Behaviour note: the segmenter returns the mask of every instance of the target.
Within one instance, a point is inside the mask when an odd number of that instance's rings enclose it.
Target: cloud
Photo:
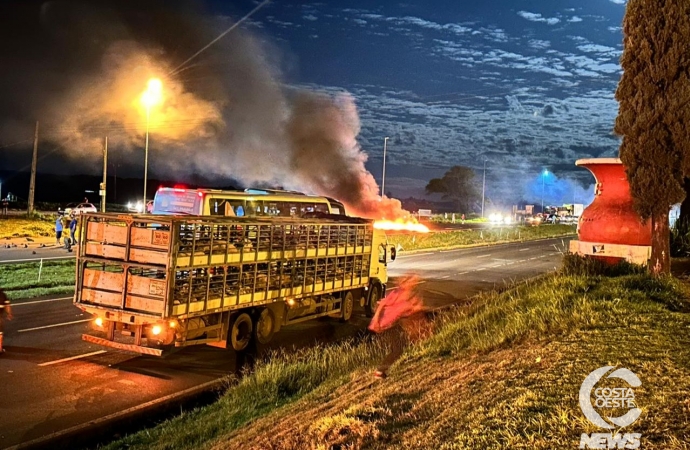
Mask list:
[[[617,4],[622,5],[627,3],[627,0],[609,0],[613,3]]]
[[[544,40],[534,39],[530,39],[528,43],[530,47],[535,49],[540,50],[548,49],[551,45],[550,41]]]
[[[308,14],[303,16],[304,19],[310,21],[317,21],[318,19],[319,18],[312,14]]]
[[[577,16],[573,16],[572,18],[568,19],[568,22],[575,23],[584,21],[583,20],[581,17]]]
[[[518,11],[518,15],[530,21],[547,23],[549,25],[554,25],[559,23],[561,19],[555,18],[547,18],[538,13],[533,13],[525,11]]]

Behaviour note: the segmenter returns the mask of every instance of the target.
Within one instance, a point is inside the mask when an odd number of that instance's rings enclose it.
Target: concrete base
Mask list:
[[[646,265],[651,257],[651,246],[641,246],[599,243],[587,242],[572,240],[569,247],[570,252],[575,254],[611,258],[619,258],[635,264]]]

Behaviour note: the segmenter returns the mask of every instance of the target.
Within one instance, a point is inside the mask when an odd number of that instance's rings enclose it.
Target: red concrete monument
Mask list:
[[[585,255],[613,263],[623,259],[638,264],[647,264],[651,254],[651,238],[652,232],[650,219],[644,222],[634,210],[629,185],[622,162],[617,158],[597,158],[576,160],[576,165],[587,168],[595,176],[595,199],[583,212],[578,223],[578,240],[570,241],[570,252]]]

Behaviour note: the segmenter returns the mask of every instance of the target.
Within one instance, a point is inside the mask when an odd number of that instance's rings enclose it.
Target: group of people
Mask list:
[[[76,244],[76,233],[78,222],[77,216],[73,211],[68,215],[61,211],[59,211],[55,224],[56,240],[56,245],[60,246],[62,237],[64,232],[64,245],[68,248]]]

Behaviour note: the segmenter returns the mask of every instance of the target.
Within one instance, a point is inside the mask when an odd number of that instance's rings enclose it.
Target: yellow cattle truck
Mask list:
[[[91,333],[82,335],[85,341],[122,350],[159,356],[169,348],[204,344],[242,351],[254,340],[265,345],[282,326],[326,316],[348,321],[356,304],[362,305],[370,316],[386,291],[388,261],[395,259],[395,247],[388,247],[385,233],[374,228],[371,220],[335,215],[324,215],[310,219],[194,216],[84,214],[80,223],[82,240],[77,257],[75,305],[94,317]]]

